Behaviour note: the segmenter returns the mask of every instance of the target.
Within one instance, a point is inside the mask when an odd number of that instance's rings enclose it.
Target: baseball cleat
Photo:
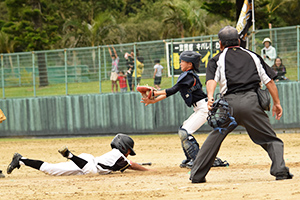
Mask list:
[[[285,173],[287,174],[281,174],[276,176],[276,180],[277,180],[292,179],[294,175],[289,172]]]
[[[12,171],[16,168],[18,168],[19,170],[20,166],[19,162],[22,157],[23,156],[18,153],[15,153],[13,156],[11,163],[8,165],[7,170],[7,174],[11,174]]]
[[[64,157],[68,158],[70,152],[66,146],[62,148],[57,151]]]
[[[181,164],[180,165],[181,168],[187,168],[191,169],[192,167],[194,162],[192,158],[191,160],[183,160]]]
[[[5,178],[5,176],[2,172],[2,170],[0,170],[0,178]]]
[[[186,164],[186,168],[192,169],[191,168],[193,167],[194,161],[193,159],[191,160],[187,163]]]
[[[205,178],[201,180],[192,180],[192,183],[205,183],[206,182],[206,178]]]
[[[191,160],[187,159],[185,159],[185,161],[184,159],[180,165],[179,164],[180,168],[186,168],[187,167],[187,163]]]
[[[226,160],[222,161],[220,158],[216,157],[212,166],[213,167],[225,167],[229,166],[229,164]]]

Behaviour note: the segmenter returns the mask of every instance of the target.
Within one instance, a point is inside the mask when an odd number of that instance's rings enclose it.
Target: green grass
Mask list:
[[[68,83],[68,88],[67,95],[93,94],[100,94],[100,89],[99,82],[95,82],[77,83]],[[53,96],[66,96],[66,85],[62,83],[60,84],[51,84],[46,87],[40,87],[36,86],[36,97]],[[23,98],[34,97],[34,86],[22,86],[20,87],[9,87],[5,88],[5,98]],[[111,80],[105,80],[101,82],[101,93],[111,93]],[[163,77],[162,79],[161,88],[164,89],[172,87],[172,78],[168,77]],[[140,85],[144,85],[148,84],[150,86],[154,86],[154,82],[152,78],[142,78]],[[291,75],[293,72],[295,77],[297,75],[297,71],[295,68],[294,70],[290,70],[287,74],[290,79]],[[203,84],[203,87],[205,87],[205,76],[200,76],[201,83]],[[0,94],[3,99],[3,88],[0,89]],[[176,83],[178,77],[175,77],[173,81]]]
[[[89,94],[95,94],[100,93],[100,89],[99,82],[89,82],[85,83],[68,83],[68,95]],[[46,87],[40,87],[36,86],[36,97],[49,96],[57,96],[66,95],[66,84],[52,84]],[[34,97],[34,86],[23,86],[21,87],[11,87],[5,88],[5,98],[15,98]],[[111,81],[106,80],[101,82],[101,93],[111,93]],[[172,78],[166,77],[162,78],[161,88],[164,89],[172,87]],[[148,84],[150,86],[154,86],[153,79],[142,79],[140,85],[144,85]],[[200,77],[200,79],[204,86],[205,81],[205,77]],[[3,90],[1,87],[0,91],[3,99]],[[176,82],[178,77],[174,77],[174,85]]]

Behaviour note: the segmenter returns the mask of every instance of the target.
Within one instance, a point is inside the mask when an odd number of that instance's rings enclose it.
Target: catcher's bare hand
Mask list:
[[[142,103],[146,104],[144,105],[146,106],[150,104],[152,104],[156,103],[155,99],[153,100],[146,98],[142,98],[141,104]]]

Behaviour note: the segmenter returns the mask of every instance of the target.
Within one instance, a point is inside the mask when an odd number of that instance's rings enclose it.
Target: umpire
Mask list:
[[[261,57],[255,53],[241,47],[239,45],[238,33],[236,29],[230,26],[226,26],[220,30],[218,34],[221,52],[211,59],[208,63],[206,73],[206,84],[208,99],[208,109],[210,109],[214,101],[213,96],[217,83],[219,83],[220,91],[233,109],[233,117],[235,117],[237,123],[245,128],[253,142],[259,145],[267,152],[272,162],[270,171],[271,175],[275,176],[277,180],[292,179],[293,175],[289,172],[289,168],[285,164],[283,156],[283,144],[282,140],[278,138],[271,126],[268,116],[260,106],[258,100],[256,91],[261,81],[268,88],[273,100],[272,113],[278,121],[282,115],[282,107],[281,107],[277,88],[273,80],[277,76],[270,67],[266,65]],[[206,182],[205,178],[213,163],[223,141],[228,134],[220,134],[219,130],[214,130],[209,135],[199,151],[191,171],[190,180],[194,183],[199,183]]]

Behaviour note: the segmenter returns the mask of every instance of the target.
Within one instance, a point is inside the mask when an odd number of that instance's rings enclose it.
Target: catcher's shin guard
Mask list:
[[[186,157],[187,157],[187,160],[194,160],[196,157],[199,150],[199,145],[193,135],[186,133],[188,132],[184,129],[180,128],[178,131],[179,136],[181,140],[182,147]]]

